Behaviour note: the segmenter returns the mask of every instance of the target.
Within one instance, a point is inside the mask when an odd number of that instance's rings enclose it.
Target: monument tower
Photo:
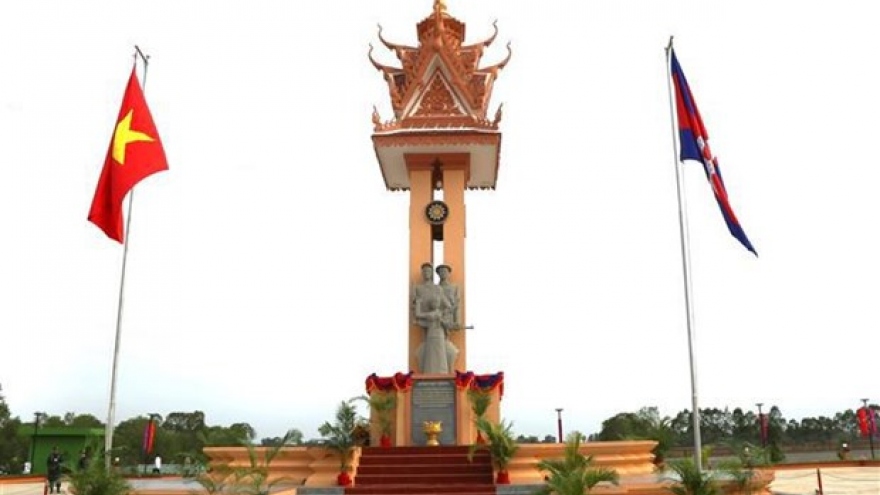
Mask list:
[[[443,0],[434,0],[432,13],[417,25],[418,47],[392,43],[384,38],[380,27],[378,38],[399,59],[400,67],[392,67],[376,62],[370,49],[370,60],[383,75],[388,85],[394,117],[384,122],[375,109],[373,114],[374,132],[371,137],[387,190],[410,192],[409,219],[409,278],[414,287],[424,281],[426,264],[435,268],[445,264],[449,282],[456,288],[457,296],[450,318],[455,320],[454,329],[448,332],[447,365],[433,366],[420,362],[431,333],[417,315],[411,317],[409,332],[409,369],[421,374],[451,373],[467,370],[466,333],[462,328],[466,320],[466,273],[465,254],[466,220],[465,194],[466,190],[495,189],[498,172],[501,136],[498,126],[502,114],[499,105],[492,119],[486,118],[495,78],[510,59],[509,45],[507,58],[496,64],[480,68],[483,52],[496,39],[497,28],[487,40],[465,45],[465,24],[450,16]],[[442,244],[442,261],[434,250],[436,244]],[[434,306],[430,305],[421,312],[427,316]]]
[[[482,56],[497,35],[497,29],[487,40],[465,45],[465,25],[448,14],[443,0],[434,0],[432,13],[417,24],[418,46],[407,46],[388,42],[379,30],[379,41],[399,59],[399,67],[385,65],[368,56],[388,84],[393,116],[385,121],[374,109],[372,141],[387,190],[409,192],[409,270],[410,300],[400,308],[410,313],[407,368],[390,376],[368,375],[365,385],[370,401],[370,443],[353,454],[350,467],[357,486],[344,493],[494,493],[491,461],[475,466],[466,460],[467,447],[481,442],[475,427],[476,414],[495,425],[501,424],[499,404],[503,394],[504,372],[476,374],[468,368],[465,326],[466,277],[465,254],[466,222],[465,195],[468,190],[495,189],[499,167],[501,106],[497,107],[491,119],[486,116],[495,79],[510,59],[510,50],[501,62],[480,68]],[[270,473],[307,481],[296,491],[302,495],[337,493],[326,488],[352,481],[346,468],[340,478],[338,454],[328,447],[284,446],[282,462],[273,463]],[[614,469],[621,475],[638,475],[637,490],[648,495],[643,477],[653,472],[653,441],[586,442],[580,451],[594,457],[597,465]],[[545,473],[536,467],[541,460],[565,457],[565,444],[520,444],[515,459],[506,469],[513,483],[543,485]],[[213,461],[231,459],[236,467],[247,465],[252,448],[212,447],[204,449]],[[539,370],[551,387],[566,375]],[[491,401],[486,410],[477,412],[472,397]],[[649,494],[659,494],[665,485],[658,484]]]

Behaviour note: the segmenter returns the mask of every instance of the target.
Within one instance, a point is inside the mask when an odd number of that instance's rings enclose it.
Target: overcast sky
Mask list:
[[[450,13],[466,23],[469,42],[486,38],[496,18],[501,34],[484,59],[487,65],[504,58],[510,40],[514,56],[496,83],[491,111],[503,101],[501,166],[496,190],[468,192],[467,284],[468,367],[477,373],[506,372],[502,414],[523,434],[555,433],[556,407],[562,407],[565,428],[595,433],[610,415],[652,405],[668,416],[692,407],[665,48],[671,34],[723,170],[730,201],[760,257],[756,258],[729,235],[698,163],[684,167],[690,230],[699,405],[753,409],[756,402],[779,406],[786,417],[798,419],[860,406],[863,396],[879,402],[877,185],[880,172],[872,144],[880,132],[880,71],[874,69],[880,38],[869,2],[666,1],[448,1]],[[429,14],[432,0],[318,1],[225,1],[11,0],[0,3],[0,213],[5,234],[0,250],[0,384],[14,415],[30,420],[34,411],[91,413],[106,418],[123,248],[85,220],[138,44],[151,58],[144,89],[171,166],[137,187],[128,260],[117,400],[117,420],[154,412],[203,410],[209,424],[251,423],[263,437],[296,427],[312,438],[339,401],[363,393],[366,376],[407,370],[408,195],[386,191],[370,140],[373,104],[385,120],[392,115],[386,84],[366,58],[380,22],[388,39],[416,44],[415,24]],[[377,48],[376,58],[392,64],[393,55]]]

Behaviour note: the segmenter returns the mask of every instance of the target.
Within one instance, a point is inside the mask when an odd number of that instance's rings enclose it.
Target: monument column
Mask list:
[[[497,184],[501,142],[500,122],[502,117],[500,104],[489,114],[491,96],[496,79],[511,57],[509,44],[506,57],[492,64],[483,64],[482,57],[497,36],[497,29],[485,38],[468,44],[465,39],[465,24],[449,14],[442,0],[435,0],[432,12],[417,24],[418,43],[414,45],[394,43],[379,33],[379,42],[397,58],[399,65],[386,65],[373,58],[371,49],[367,56],[387,84],[391,115],[386,121],[375,106],[372,113],[373,132],[372,140],[385,187],[390,191],[408,192],[410,196],[408,297],[404,309],[407,313],[408,356],[409,388],[402,394],[397,417],[395,445],[425,444],[423,428],[425,421],[442,423],[441,444],[467,444],[473,441],[472,412],[467,399],[467,389],[453,379],[453,371],[468,372],[466,316],[466,191],[494,190]],[[449,272],[442,272],[422,287],[424,263],[449,265]],[[423,304],[419,308],[419,325],[415,324],[411,297],[415,288]],[[418,351],[423,342],[430,345],[424,346],[424,363],[420,363]]]
[[[410,201],[409,220],[410,242],[409,277],[410,286],[421,281],[421,265],[427,262],[433,264],[433,246],[431,226],[425,219],[424,207],[433,200],[432,169],[429,164],[415,156],[406,156],[410,185]],[[417,349],[423,339],[424,330],[415,324],[410,313],[409,328],[409,341],[408,360],[409,370],[418,370]],[[411,295],[407,292],[407,306],[409,309]]]
[[[459,286],[460,301],[459,314],[460,321],[463,327],[467,324],[466,312],[465,255],[466,218],[465,194],[468,168],[468,155],[461,155],[460,160],[448,160],[442,165],[444,200],[449,207],[449,216],[443,227],[444,263],[451,267],[450,282]],[[462,328],[450,334],[450,340],[459,350],[453,369],[464,372],[468,370],[466,358],[467,354],[466,342],[467,338],[466,330]]]

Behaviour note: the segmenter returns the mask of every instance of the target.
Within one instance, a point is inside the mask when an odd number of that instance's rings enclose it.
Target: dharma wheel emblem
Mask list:
[[[435,200],[428,204],[425,211],[428,221],[432,224],[438,225],[445,222],[449,213],[449,208],[443,201]]]

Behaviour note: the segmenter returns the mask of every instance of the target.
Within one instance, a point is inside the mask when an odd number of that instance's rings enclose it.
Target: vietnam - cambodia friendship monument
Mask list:
[[[406,46],[386,40],[380,27],[378,39],[399,60],[400,68],[377,63],[371,46],[369,59],[387,82],[393,114],[386,120],[374,109],[372,142],[386,189],[409,194],[409,300],[399,308],[409,314],[408,361],[401,370],[383,370],[366,378],[366,393],[392,395],[396,400],[391,415],[391,434],[384,436],[372,416],[370,445],[379,446],[381,435],[393,450],[398,449],[413,458],[429,443],[424,427],[427,421],[443,426],[437,438],[440,446],[468,446],[478,441],[474,415],[467,391],[482,390],[491,396],[491,404],[483,417],[496,424],[501,420],[500,406],[505,380],[503,372],[474,373],[467,363],[466,192],[495,189],[499,170],[501,105],[488,115],[494,82],[511,57],[510,47],[498,63],[480,67],[484,51],[496,40],[497,27],[488,39],[465,45],[465,24],[450,15],[443,0],[435,0],[431,14],[417,24],[418,46]],[[288,447],[270,469],[273,474],[304,480],[305,486],[335,485],[339,466],[331,453],[322,454],[319,448]],[[595,464],[615,469],[621,476],[650,474],[653,470],[652,441],[586,442],[581,451],[593,456]],[[508,469],[511,483],[541,483],[544,475],[535,467],[541,459],[564,457],[562,443],[548,444],[521,444]],[[204,450],[216,462],[229,461],[246,463],[247,452],[240,448],[211,447]],[[355,455],[350,467],[357,483],[365,452]]]
[[[449,15],[443,2],[435,1],[432,14],[417,25],[419,45],[415,47],[391,43],[379,32],[379,41],[400,60],[400,68],[379,64],[370,53],[370,60],[387,82],[394,116],[385,122],[374,109],[372,141],[386,188],[391,191],[408,191],[410,200],[409,217],[409,255],[410,301],[406,309],[410,316],[407,372],[384,378],[375,375],[368,378],[367,389],[399,392],[392,439],[395,445],[425,444],[426,438],[422,428],[425,421],[441,422],[443,428],[438,438],[441,444],[471,444],[475,434],[466,390],[477,387],[492,393],[492,406],[486,417],[497,422],[500,393],[503,389],[503,373],[479,374],[468,372],[466,318],[466,190],[495,189],[499,167],[501,136],[499,129],[500,106],[491,120],[487,115],[494,81],[509,59],[511,54],[496,64],[480,68],[483,52],[494,41],[498,30],[486,40],[465,46],[465,25]]]

